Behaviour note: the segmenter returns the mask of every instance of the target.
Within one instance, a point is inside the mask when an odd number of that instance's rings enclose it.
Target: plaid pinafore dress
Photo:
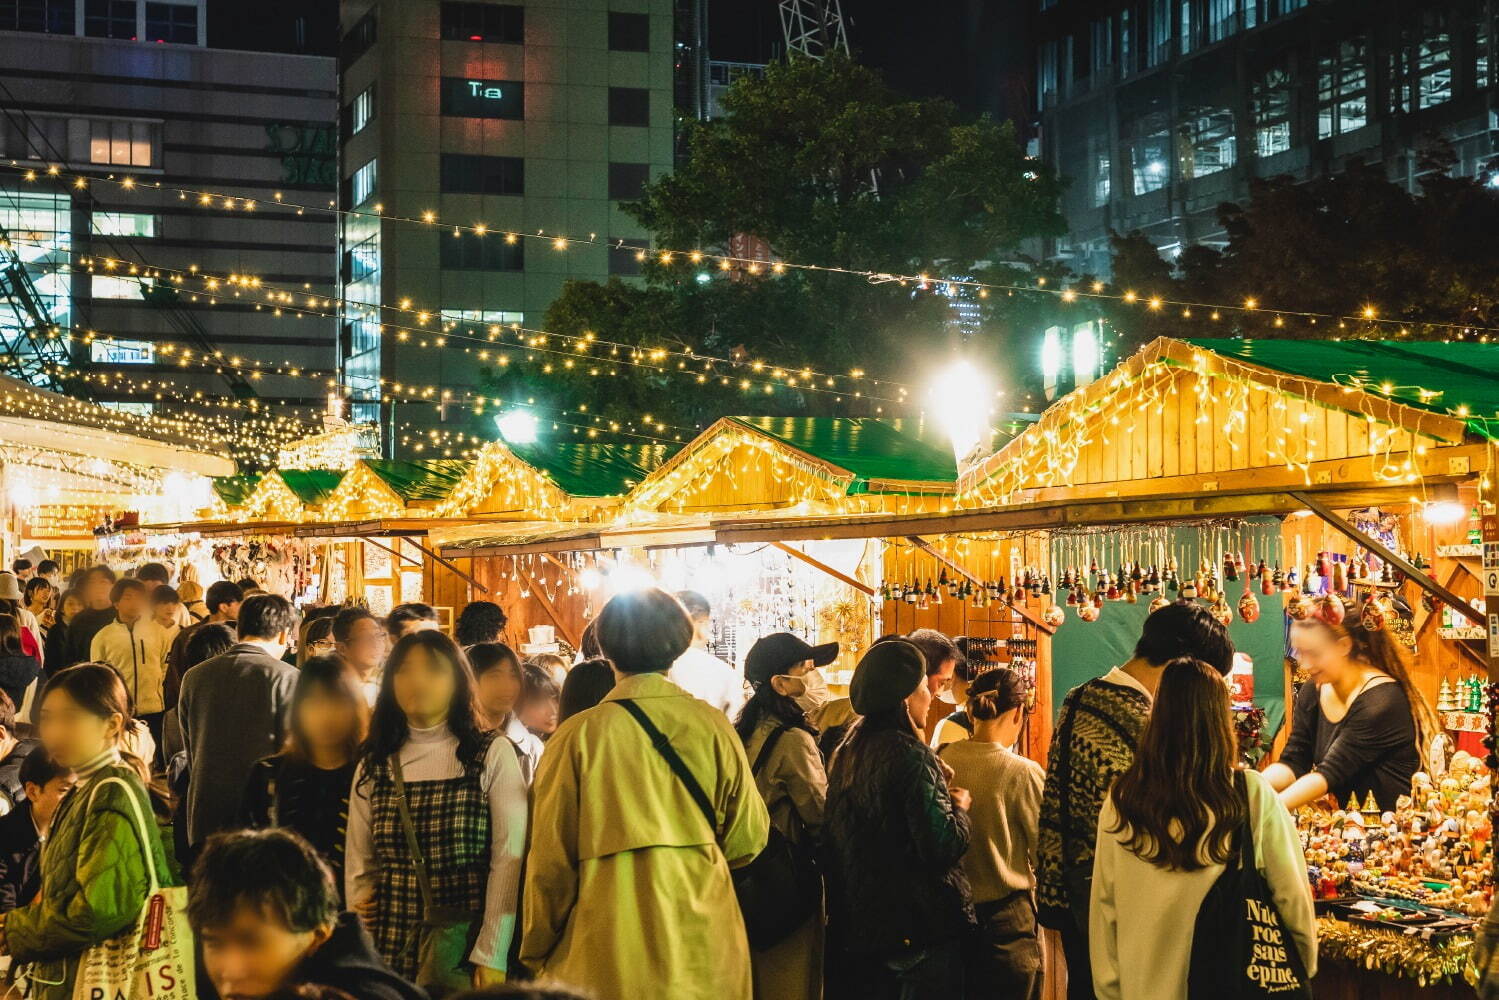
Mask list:
[[[476,914],[475,933],[483,912],[490,861],[491,828],[487,797],[481,786],[482,769],[493,734],[489,734],[462,777],[430,781],[406,780],[405,787],[417,839],[425,855],[436,907],[468,910]],[[378,872],[375,894],[377,908],[370,930],[377,950],[401,976],[413,982],[418,970],[418,945],[424,907],[399,812],[394,781],[387,761],[371,766],[371,826],[375,866]]]

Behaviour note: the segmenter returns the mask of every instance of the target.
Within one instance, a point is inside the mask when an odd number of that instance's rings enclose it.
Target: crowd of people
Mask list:
[[[62,580],[54,563],[0,573],[0,946],[34,998],[72,998],[83,954],[135,925],[155,870],[186,879],[201,998],[324,997],[388,1000],[465,995],[625,998],[1038,998],[1045,972],[1038,926],[1061,932],[1069,997],[1129,1000],[1197,996],[1201,975],[1236,976],[1230,954],[1203,957],[1213,940],[1203,914],[1246,865],[1260,874],[1292,982],[1315,975],[1318,949],[1302,851],[1289,811],[1311,791],[1384,793],[1416,767],[1391,731],[1420,730],[1422,704],[1386,636],[1315,617],[1295,629],[1315,675],[1298,700],[1287,762],[1264,774],[1240,768],[1225,681],[1235,654],[1225,629],[1201,606],[1181,601],[1149,614],[1132,658],[1063,699],[1046,769],[1015,752],[1030,701],[1025,678],[931,629],[882,637],[861,654],[846,698],[833,698],[822,672],[841,652],[783,632],[760,638],[737,669],[712,654],[711,608],[701,595],[647,589],[614,596],[587,627],[577,659],[520,656],[505,640],[506,611],[487,600],[467,604],[447,635],[431,606],[405,603],[381,618],[362,606],[298,610],[250,580],[199,586],[154,563],[121,578],[101,564]],[[158,819],[141,831],[136,811]]]

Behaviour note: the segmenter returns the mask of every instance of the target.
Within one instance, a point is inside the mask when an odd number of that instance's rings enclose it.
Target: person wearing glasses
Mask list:
[[[353,606],[342,609],[333,619],[331,635],[334,640],[336,652],[359,673],[362,690],[372,708],[380,687],[381,676],[390,644],[384,625],[367,608]]]

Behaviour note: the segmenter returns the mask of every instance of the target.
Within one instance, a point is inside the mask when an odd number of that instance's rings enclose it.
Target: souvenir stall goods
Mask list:
[[[257,581],[267,592],[283,595],[299,606],[312,606],[323,602],[321,591],[321,547],[312,540],[285,535],[258,535],[251,533],[240,537],[212,539],[211,556],[218,578],[236,581],[247,578]]]

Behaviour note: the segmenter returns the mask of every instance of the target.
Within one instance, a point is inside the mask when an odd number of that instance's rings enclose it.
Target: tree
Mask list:
[[[644,287],[618,282],[570,282],[546,314],[546,329],[650,350],[659,347],[744,361],[729,365],[679,358],[644,379],[638,373],[536,380],[529,367],[494,373],[509,394],[546,395],[562,406],[588,399],[603,412],[668,414],[677,422],[699,422],[727,412],[877,413],[899,393],[880,378],[907,380],[945,355],[950,342],[961,338],[944,284],[877,280],[835,270],[998,278],[1025,273],[1019,247],[1028,238],[1061,233],[1057,179],[1025,154],[1010,125],[963,117],[944,100],[908,100],[888,88],[874,71],[837,56],[818,62],[798,58],[770,66],[763,79],[743,78],[725,95],[723,118],[685,126],[687,158],[676,171],[648,185],[640,201],[624,207],[651,233],[655,247],[720,252],[739,235],[764,241],[778,260],[820,265],[831,270],[712,268],[683,254],[646,261]],[[834,384],[765,390],[767,379],[750,365],[756,361],[839,376]],[[1006,325],[992,300],[983,309],[994,330]],[[855,368],[873,376],[856,385],[842,378]],[[999,358],[1004,344],[990,343]]]

